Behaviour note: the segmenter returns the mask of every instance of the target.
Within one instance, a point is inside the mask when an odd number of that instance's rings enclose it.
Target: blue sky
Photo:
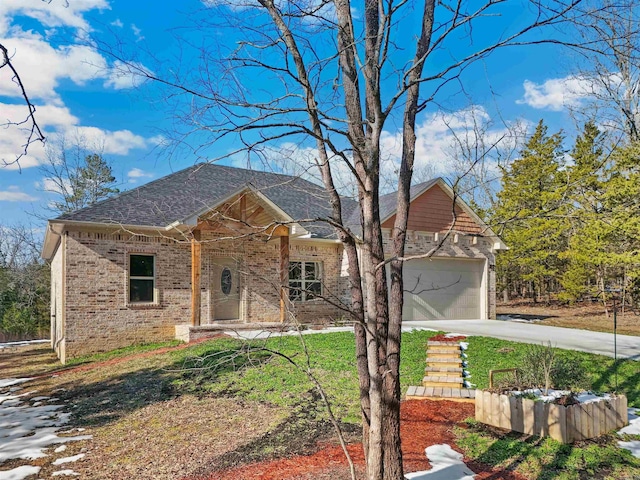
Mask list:
[[[114,60],[86,43],[88,34],[113,42],[116,37],[128,52],[151,51],[163,59],[175,57],[179,51],[172,35],[177,31],[190,36],[188,25],[191,17],[184,13],[203,8],[199,1],[136,0],[53,0],[49,3],[38,0],[0,0],[0,39],[8,48],[30,96],[37,107],[37,118],[49,139],[63,133],[67,140],[82,137],[85,141],[101,146],[104,156],[111,162],[121,190],[128,189],[193,164],[199,158],[183,149],[170,159],[158,150],[167,140],[162,132],[172,128],[172,115],[159,91],[151,85],[143,84],[115,69]],[[506,48],[474,66],[464,77],[464,86],[478,115],[485,120],[503,118],[508,122],[519,120],[532,125],[542,118],[555,130],[561,128],[572,131],[573,125],[564,107],[581,100],[567,93],[571,63],[571,56],[555,47]],[[25,212],[47,215],[43,208],[54,197],[43,190],[46,180],[38,166],[44,161],[44,147],[35,144],[19,164],[0,167],[0,226],[36,220]],[[441,98],[445,113],[434,107],[425,111],[418,120],[418,164],[436,166],[435,171],[442,167],[442,156],[452,140],[450,127],[462,129],[469,101],[454,88]],[[24,108],[6,68],[0,71],[0,116],[14,120],[24,114]],[[0,129],[0,159],[12,161],[25,138],[18,128]],[[397,134],[391,122],[383,140],[391,151],[397,148]],[[234,148],[232,141],[223,141],[203,151],[208,156]],[[505,25],[519,20],[514,11],[506,11]],[[193,53],[181,51],[185,62],[197,61]],[[489,34],[480,27],[474,34],[480,39]],[[502,128],[499,122],[492,129],[498,135]],[[148,57],[140,56],[146,69]],[[265,79],[255,78],[256,87]],[[193,41],[202,40],[194,33]]]

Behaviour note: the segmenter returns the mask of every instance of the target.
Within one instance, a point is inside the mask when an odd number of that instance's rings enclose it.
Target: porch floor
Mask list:
[[[175,338],[188,343],[209,338],[213,338],[226,331],[237,331],[258,330],[275,332],[288,331],[293,328],[292,324],[276,322],[252,323],[248,323],[226,322],[222,321],[208,324],[196,326],[188,325],[175,325]]]

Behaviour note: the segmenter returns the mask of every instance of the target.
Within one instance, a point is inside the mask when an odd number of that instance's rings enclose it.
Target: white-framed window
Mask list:
[[[153,303],[156,301],[155,270],[155,255],[138,253],[130,253],[128,269],[129,273],[128,292],[128,302],[132,304],[147,303]]]
[[[322,267],[320,262],[300,261],[291,261],[289,268],[289,298],[293,301],[307,301],[322,295],[322,283],[321,281]]]

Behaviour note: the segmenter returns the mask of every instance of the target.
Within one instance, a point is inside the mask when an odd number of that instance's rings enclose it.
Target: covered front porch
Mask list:
[[[176,325],[176,338],[187,342],[218,335],[222,330],[251,328],[280,329],[289,321],[291,308],[288,289],[290,256],[290,236],[295,235],[305,235],[304,229],[257,191],[247,188],[235,194],[219,205],[206,209],[184,223],[192,225],[190,232],[191,254],[191,304],[189,324]]]

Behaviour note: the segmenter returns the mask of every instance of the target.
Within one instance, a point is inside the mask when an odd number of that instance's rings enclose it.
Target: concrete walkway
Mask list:
[[[550,342],[555,347],[604,355],[614,357],[614,338],[613,334],[566,328],[497,320],[441,320],[439,321],[409,321],[403,322],[403,329],[413,326],[417,328],[427,328],[470,335],[484,336],[513,341],[538,344]],[[617,335],[617,344],[618,358],[640,360],[640,336]]]

